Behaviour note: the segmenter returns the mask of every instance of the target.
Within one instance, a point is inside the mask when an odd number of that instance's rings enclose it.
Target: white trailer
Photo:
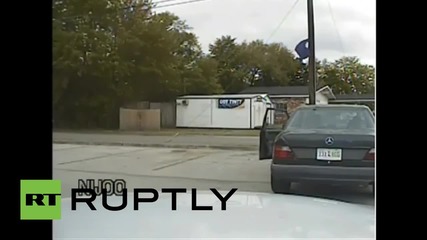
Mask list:
[[[242,129],[251,129],[260,128],[262,125],[264,116],[268,107],[273,107],[273,104],[267,94],[231,94],[229,95],[191,95],[179,97],[176,101],[176,127],[197,128]],[[269,116],[269,122],[274,120],[273,116]]]

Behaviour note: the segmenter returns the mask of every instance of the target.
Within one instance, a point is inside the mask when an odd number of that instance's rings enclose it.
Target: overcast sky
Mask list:
[[[299,0],[276,33],[275,30],[287,13],[291,10],[296,0],[206,0],[206,1],[161,8],[156,11],[170,11],[177,15],[193,28],[193,32],[198,36],[204,50],[207,51],[209,44],[222,35],[230,35],[237,38],[237,41],[261,39],[270,42],[281,42],[293,51],[297,43],[307,37],[307,8],[305,0]],[[376,0],[314,0],[314,5],[316,52],[316,58],[334,60],[343,56],[358,56],[363,63],[375,65],[376,39],[376,29],[375,14]],[[178,2],[188,0],[176,0]]]

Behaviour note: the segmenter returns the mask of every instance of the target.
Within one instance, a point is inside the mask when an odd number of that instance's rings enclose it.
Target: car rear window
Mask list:
[[[291,118],[286,128],[291,129],[346,129],[353,130],[374,129],[375,124],[373,116],[368,109],[360,108],[331,108],[323,107],[321,108],[305,109],[301,109],[297,110]]]

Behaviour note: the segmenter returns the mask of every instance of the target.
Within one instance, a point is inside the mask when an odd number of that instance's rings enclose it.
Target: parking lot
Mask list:
[[[125,179],[128,188],[144,187],[153,188],[173,187],[196,188],[202,190],[207,190],[213,187],[225,190],[237,188],[241,191],[271,192],[270,181],[269,161],[258,161],[258,151],[221,150],[205,148],[199,149],[177,148],[143,147],[78,145],[70,144],[53,144],[53,178],[63,180],[63,196],[69,197],[71,188],[77,187],[78,179]],[[293,193],[358,203],[366,205],[374,205],[374,198],[369,188],[362,186],[327,186],[305,185],[294,185]]]

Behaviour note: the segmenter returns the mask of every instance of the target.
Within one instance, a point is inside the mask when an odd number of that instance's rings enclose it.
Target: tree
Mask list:
[[[238,55],[240,50],[236,42],[236,38],[232,38],[231,36],[223,36],[216,39],[214,43],[209,46],[210,57],[217,62],[217,73],[218,81],[221,86],[226,93],[237,92],[245,87],[246,85],[242,80],[245,74],[246,73],[239,68],[239,64]]]
[[[117,1],[111,2],[99,0],[84,1],[74,0],[67,1],[54,1],[53,8],[53,103],[55,117],[57,121],[68,126],[76,125],[89,127],[98,125],[101,121],[107,125],[113,124],[108,119],[108,110],[116,106],[116,93],[114,87],[114,75],[123,75],[123,72],[113,70],[125,67],[128,63],[117,60],[114,31],[119,27],[121,18],[123,14],[123,4]]]
[[[210,54],[218,63],[218,74],[219,82],[227,93],[237,93],[249,86],[273,86],[286,85],[290,82],[299,66],[299,63],[293,57],[291,52],[281,44],[275,43],[271,44],[267,44],[260,40],[238,44],[236,43],[236,39],[229,36],[224,36],[217,39],[214,44],[210,45]]]
[[[308,86],[309,82],[309,69],[308,62],[306,63],[301,63],[299,68],[296,71],[294,76],[289,83],[290,86]],[[325,83],[322,77],[320,77],[320,76],[324,70],[323,66],[325,66],[328,64],[327,60],[321,60],[323,61],[316,60],[317,78],[317,88],[320,88],[325,85]],[[300,60],[296,59],[294,59],[298,61]]]
[[[300,65],[293,57],[291,52],[286,47],[279,43],[267,44],[260,40],[259,40],[248,43],[244,42],[240,45],[241,50],[240,55],[240,65],[246,74],[246,75],[243,81],[251,86],[284,86],[288,85]]]
[[[339,59],[332,63],[323,62],[319,76],[319,80],[320,79],[327,85],[331,87],[336,94],[340,94],[359,93],[357,94],[374,93],[374,88],[375,70],[373,66],[362,64],[357,57],[344,57]]]
[[[219,94],[223,92],[222,86],[218,83],[217,74],[217,62],[211,58],[203,57],[197,61],[195,66],[187,71],[183,74],[184,84],[184,94],[194,94],[198,95],[205,94]]]
[[[197,37],[192,33],[186,23],[170,12],[156,13],[152,11],[152,5],[144,0],[140,1],[67,0],[63,1],[55,1],[53,7],[53,105],[56,123],[69,127],[118,127],[118,109],[126,103],[140,100],[157,101],[171,101],[178,95],[188,93],[213,93],[222,91],[216,79],[216,63],[203,56]]]

